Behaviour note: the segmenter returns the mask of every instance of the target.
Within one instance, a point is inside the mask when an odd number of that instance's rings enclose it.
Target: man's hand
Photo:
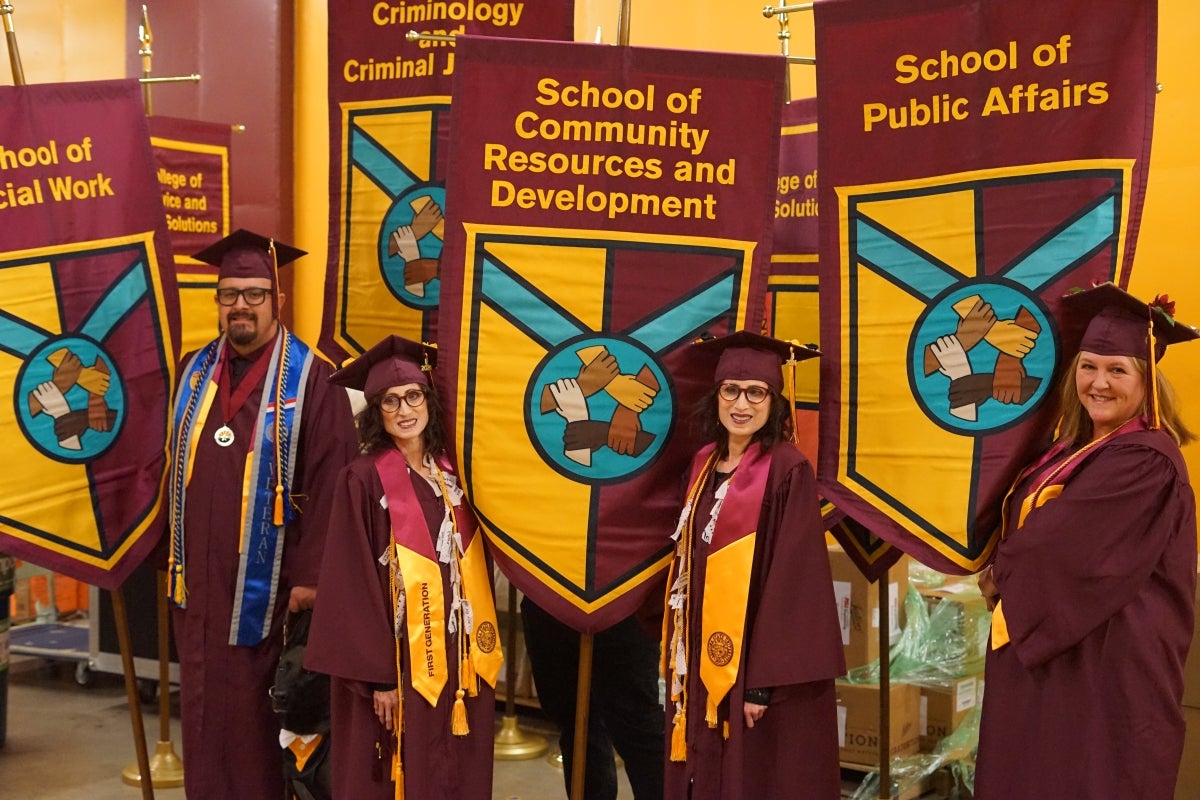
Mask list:
[[[992,395],[997,401],[1007,404],[1014,404],[1022,402],[1022,385],[1026,375],[1021,359],[1001,353],[997,357],[994,370]]]
[[[307,609],[311,609],[314,605],[317,594],[317,588],[313,586],[293,586],[290,591],[288,606],[289,611],[296,612]]]

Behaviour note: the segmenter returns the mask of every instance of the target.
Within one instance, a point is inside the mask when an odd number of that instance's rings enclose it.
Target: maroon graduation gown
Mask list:
[[[269,695],[282,645],[282,625],[291,586],[316,586],[334,481],[339,470],[354,457],[357,447],[352,415],[346,390],[326,383],[331,367],[317,358],[307,377],[292,495],[302,511],[287,528],[274,616],[268,638],[252,648],[228,644],[238,568],[243,467],[263,390],[257,387],[230,423],[236,438],[228,448],[217,446],[212,435],[224,423],[216,401],[197,440],[195,461],[185,508],[187,609],[173,608],[172,620],[180,667],[180,695],[185,786],[188,800],[272,800],[284,796],[278,720],[272,711]],[[257,353],[269,359],[274,340]]]
[[[1183,667],[1191,640],[1196,572],[1196,525],[1194,497],[1179,447],[1161,430],[1124,433],[1100,449],[1071,475],[1061,495],[1030,513],[1023,527],[1014,531],[1017,506],[1027,487],[1018,487],[1009,506],[1010,533],[999,543],[993,568],[1011,643],[988,653],[975,787],[978,800],[1067,796],[1077,800],[1171,800],[1185,736],[1182,712]]]
[[[835,678],[846,672],[827,550],[814,477],[808,461],[790,444],[775,445],[757,531],[741,666],[736,682],[720,705],[718,727],[709,729],[705,721],[706,692],[699,678],[699,635],[688,642],[687,761],[666,763],[664,798],[673,800],[836,800],[840,795]],[[716,487],[709,481],[696,506],[690,630],[699,632],[708,547],[698,533],[709,518]],[[747,687],[774,689],[768,709],[752,730],[743,721],[743,693]],[[666,747],[669,754],[674,706],[668,697],[666,713]],[[729,740],[722,740],[722,726],[729,720]],[[666,643],[671,641],[670,611]]]
[[[390,778],[390,757],[378,759],[376,743],[390,738],[373,711],[373,688],[396,685],[395,643],[388,568],[377,561],[392,543],[390,520],[380,501],[384,493],[372,456],[365,454],[347,466],[337,481],[328,543],[321,571],[320,594],[309,635],[305,666],[332,675],[332,728],[331,735],[334,798],[391,800],[395,790]],[[446,634],[449,677],[436,706],[431,706],[409,683],[407,640],[400,641],[404,677],[402,751],[406,797],[424,800],[489,800],[492,786],[495,699],[493,689],[480,679],[478,696],[465,698],[470,734],[464,737],[451,734],[451,712],[457,686],[457,637]],[[445,507],[426,480],[410,472],[412,484],[422,507],[430,535],[435,544]],[[451,598],[448,565],[441,565],[444,597]]]

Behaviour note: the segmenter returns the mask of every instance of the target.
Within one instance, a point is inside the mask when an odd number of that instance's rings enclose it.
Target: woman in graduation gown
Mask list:
[[[331,744],[334,797],[358,799],[403,797],[425,800],[485,800],[491,797],[493,753],[494,687],[501,661],[489,565],[475,521],[446,458],[439,402],[429,375],[434,349],[391,335],[329,379],[364,392],[367,404],[357,419],[363,453],[342,471],[336,491],[304,665],[331,675]]]
[[[835,680],[845,669],[827,550],[814,475],[808,460],[789,442],[792,429],[791,403],[783,396],[783,363],[816,355],[814,351],[744,331],[693,345],[693,357],[716,363],[713,386],[696,415],[708,444],[695,455],[688,478],[686,500],[676,532],[664,628],[663,667],[667,682],[665,799],[670,800],[831,800],[840,797]]]
[[[1192,635],[1196,566],[1195,501],[1179,445],[1193,439],[1178,417],[1172,391],[1154,365],[1168,344],[1197,337],[1196,331],[1172,320],[1163,305],[1147,305],[1109,283],[1063,298],[1068,308],[1080,308],[1091,317],[1074,360],[1065,373],[1061,394],[1062,416],[1058,441],[1020,475],[1005,502],[1003,535],[991,566],[980,575],[979,586],[994,609],[974,787],[978,800],[1061,797],[1083,800],[1171,800],[1185,736],[1182,712],[1183,667]]]

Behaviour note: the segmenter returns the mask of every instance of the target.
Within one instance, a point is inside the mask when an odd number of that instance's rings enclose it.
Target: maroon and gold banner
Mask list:
[[[5,231],[0,254],[0,410],[0,434],[6,455],[0,468],[0,550],[110,590],[118,585],[155,543],[148,534],[157,509],[179,324],[171,253],[138,81],[134,80],[0,88],[0,227]]]
[[[450,88],[456,65],[456,44],[443,41],[406,41],[407,32],[541,39],[572,39],[575,7],[572,0],[537,0],[533,2],[489,2],[478,0],[380,3],[363,0],[331,0],[329,4],[330,242],[320,349],[335,361],[359,354],[389,333],[425,341],[432,340],[440,291],[439,263],[445,235],[446,194],[445,182],[448,169]]]
[[[1069,289],[1108,279],[1127,285],[1144,191],[1153,114],[1156,8],[1152,0],[1066,0],[1056,3],[941,0],[883,4],[861,0],[827,0],[815,7],[821,135],[822,348],[820,478],[825,495],[854,519],[934,568],[957,574],[978,569],[988,557],[997,533],[999,504],[1016,471],[1044,444],[1053,424],[1056,365],[1074,352],[1076,335],[1061,315],[1060,297]]]
[[[815,97],[787,103],[782,111],[779,174],[776,184],[774,245],[767,293],[766,330],[776,338],[820,345],[820,272],[818,266],[819,227],[818,223],[817,104]],[[903,555],[902,551],[876,536],[827,501],[823,504],[822,515],[828,530],[869,580],[874,582]],[[815,465],[818,460],[819,359],[810,359],[797,365],[796,422],[797,445]]]
[[[698,335],[761,326],[771,237],[771,196],[776,174],[784,62],[776,58],[468,37],[459,41],[453,99],[454,131],[447,198],[454,206],[443,259],[438,378],[447,396],[464,482],[497,561],[513,583],[561,620],[584,633],[603,629],[630,613],[644,600],[669,558],[688,463],[698,444],[688,438],[688,418],[701,389],[711,386],[711,372],[688,374],[680,354]]]
[[[153,116],[148,119],[157,176],[174,253],[182,329],[181,352],[192,351],[211,341],[217,331],[217,313],[213,299],[217,281],[217,268],[194,259],[192,255],[230,233],[230,164],[231,130],[229,125],[167,117]]]

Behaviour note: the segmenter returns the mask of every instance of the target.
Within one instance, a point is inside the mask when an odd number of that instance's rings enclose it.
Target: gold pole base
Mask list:
[[[539,735],[526,733],[519,728],[517,716],[513,715],[504,715],[502,719],[501,727],[494,739],[494,758],[500,760],[522,760],[536,758],[547,752],[549,745],[546,739]]]
[[[184,784],[183,762],[175,753],[171,741],[158,741],[156,751],[149,761],[150,769],[151,785],[156,788],[170,788],[179,787]],[[141,786],[141,779],[136,761],[122,770],[122,779],[124,783],[134,786]]]

